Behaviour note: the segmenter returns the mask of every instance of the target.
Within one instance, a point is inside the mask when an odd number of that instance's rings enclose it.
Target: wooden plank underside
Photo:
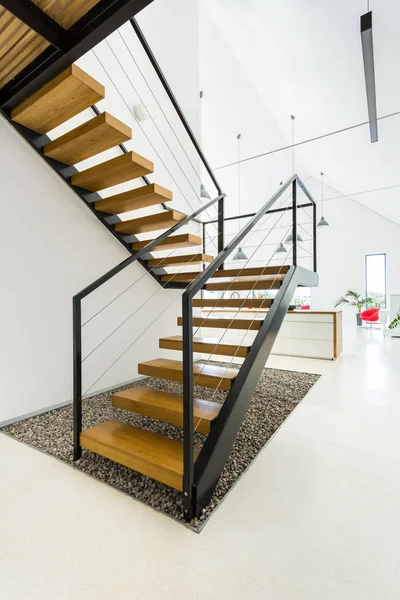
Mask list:
[[[48,47],[49,43],[5,9],[0,7],[0,87],[2,87],[19,73]],[[97,4],[101,0],[32,0],[36,5],[66,30],[68,29]]]

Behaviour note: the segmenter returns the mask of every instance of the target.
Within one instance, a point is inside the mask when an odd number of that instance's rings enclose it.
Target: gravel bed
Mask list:
[[[63,408],[13,424],[3,429],[5,433],[64,461],[103,482],[182,522],[183,518],[181,493],[165,485],[84,449],[81,459],[74,464],[72,452],[73,442],[72,405]],[[267,368],[263,372],[242,425],[211,501],[199,519],[194,519],[191,523],[192,528],[199,530],[209,516],[226,495],[243,472],[250,464],[269,439],[316,382],[320,375],[271,369]],[[114,390],[93,397],[83,402],[83,429],[111,419],[116,419],[178,440],[182,440],[182,428],[111,407],[111,396]],[[154,378],[148,378],[118,389],[141,386],[182,394],[182,384]],[[226,393],[195,386],[195,397],[222,403]],[[195,432],[195,441],[198,446],[202,445],[206,436]],[[225,366],[225,362],[212,364]]]

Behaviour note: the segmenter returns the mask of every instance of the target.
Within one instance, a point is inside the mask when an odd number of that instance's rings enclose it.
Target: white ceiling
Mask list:
[[[359,16],[367,10],[367,0],[301,0],[214,0],[202,0],[205,6],[263,99],[267,108],[289,140],[291,135],[289,114],[296,115],[296,141],[306,140],[368,121],[359,27]],[[400,172],[399,167],[400,133],[400,115],[378,121],[379,141],[371,145],[367,125],[300,146],[295,150],[310,175],[317,178],[321,170],[325,172],[325,180],[330,189],[327,196],[334,190],[346,195],[356,194],[354,199],[400,225]],[[398,26],[400,19],[400,2],[393,0],[371,0],[374,25],[374,42],[378,116],[383,116],[400,110],[400,78],[396,75],[400,49]],[[396,186],[388,190],[359,194],[365,191]]]

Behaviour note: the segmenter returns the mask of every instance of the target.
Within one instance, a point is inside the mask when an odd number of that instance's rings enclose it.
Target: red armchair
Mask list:
[[[379,312],[380,314],[380,309],[378,308],[371,308],[361,312],[360,316],[361,320],[371,324],[375,322],[378,322],[380,317]]]

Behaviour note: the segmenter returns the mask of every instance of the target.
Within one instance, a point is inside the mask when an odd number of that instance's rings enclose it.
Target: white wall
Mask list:
[[[72,296],[88,284],[127,257],[128,253],[59,177],[11,127],[5,120],[0,119],[0,176],[2,184],[2,213],[0,247],[2,262],[2,291],[0,302],[2,349],[0,367],[0,423],[72,399]],[[117,363],[97,383],[91,390],[104,389],[137,377],[137,363],[164,355],[158,348],[158,337],[177,334],[176,318],[180,311],[180,292],[175,290],[163,290],[140,265],[133,265],[83,303],[83,321],[90,317],[133,282],[141,277],[137,284],[83,329],[83,355],[87,354],[133,312],[139,310],[127,323],[84,363],[84,391],[92,385],[136,338],[149,329]]]
[[[312,307],[324,309],[332,307],[337,299],[349,289],[354,289],[365,294],[365,254],[386,253],[387,257],[387,293],[400,293],[400,227],[348,198],[329,201],[325,203],[324,213],[331,227],[318,230],[318,270],[320,278],[320,285],[312,291]],[[345,321],[354,322],[354,310],[344,307],[343,312]]]
[[[218,167],[237,160],[237,134],[241,132],[241,158],[253,156],[269,148],[285,147],[289,141],[270,113],[258,92],[232,50],[218,26],[200,1],[200,81],[204,96],[202,102],[203,147],[207,157],[227,195],[226,208],[228,214],[238,214],[238,199],[237,166],[220,169]],[[285,180],[292,174],[292,160],[290,151],[284,151],[256,161],[242,163],[241,172],[241,188],[242,192],[241,213],[248,212],[260,207],[276,190],[280,181]],[[295,169],[301,174],[305,174],[301,164],[296,158]]]
[[[223,32],[226,23],[220,28],[203,4],[210,6],[210,2],[202,0],[200,4],[200,78],[204,96],[202,107],[203,145],[213,167],[217,167],[237,160],[236,134],[242,132],[242,158],[285,146],[291,141],[286,132],[290,131],[290,113],[284,123],[282,113],[278,124],[269,108],[284,91],[271,88],[271,103],[266,102],[248,75],[258,66],[253,62],[246,70],[243,60],[239,61],[233,50],[234,40],[227,41]],[[337,298],[350,288],[365,292],[364,259],[366,253],[387,252],[387,293],[400,291],[400,228],[389,220],[348,198],[327,201],[324,213],[332,227],[318,232],[318,243],[320,286],[312,291],[312,308],[331,309]],[[279,181],[284,180],[292,174],[290,149],[241,164],[241,187],[242,193],[241,214],[259,209],[278,187]],[[303,179],[318,202],[318,219],[321,213],[320,198],[320,182],[314,178],[326,163],[326,157],[334,157],[339,169],[342,150],[333,145],[332,137],[295,149],[295,169]],[[251,261],[248,266],[260,265],[272,260],[272,264],[280,264],[283,255],[272,255],[282,235],[279,227],[264,241],[266,232],[255,234],[242,245]],[[227,214],[238,214],[237,174],[239,169],[235,166],[215,170],[216,174],[227,194],[226,204]],[[301,248],[302,266],[312,266],[305,262],[313,243],[309,241]],[[231,237],[238,232],[238,221],[227,224],[227,235]],[[339,192],[325,185],[325,198],[341,196]],[[258,77],[266,87],[269,72],[258,69]],[[354,323],[354,312],[344,309],[344,319]],[[334,181],[336,173],[332,166],[324,181]],[[252,245],[261,243],[266,244],[252,256]],[[276,62],[271,54],[271,69],[275,69]],[[310,235],[302,235],[310,240],[311,228],[307,224],[306,229]],[[304,165],[315,165],[313,174]],[[320,155],[316,164],[315,147]],[[300,218],[310,221],[302,211]],[[345,148],[349,142],[347,138],[342,140]],[[284,231],[290,225],[286,217]],[[267,227],[275,221],[270,217]],[[310,137],[303,131],[302,138]],[[276,52],[282,51],[277,45]]]

